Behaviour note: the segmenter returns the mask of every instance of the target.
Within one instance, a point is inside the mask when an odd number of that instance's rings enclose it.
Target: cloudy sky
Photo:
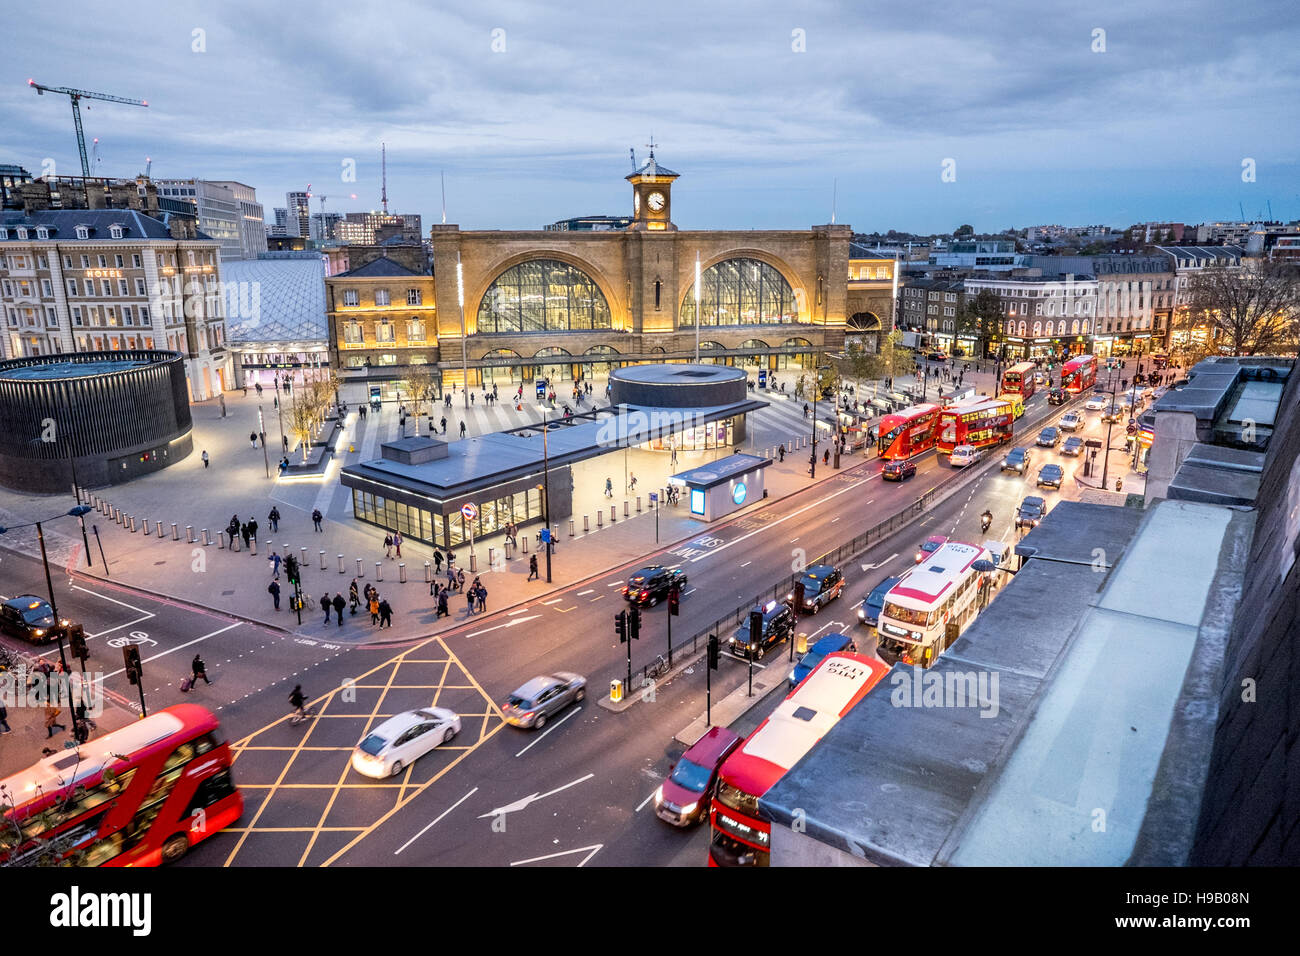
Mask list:
[[[199,3],[140,0],[122,8],[77,3],[31,4],[8,14],[0,99],[0,163],[79,172],[67,98],[35,95],[26,80],[147,99],[149,108],[83,103],[86,136],[100,138],[100,175],[135,175],[151,155],[155,177],[235,179],[255,186],[269,218],[287,191],[311,184],[331,212],[378,208],[380,141],[387,142],[390,210],[441,219],[440,173],[446,175],[447,219],[468,228],[531,228],[579,214],[630,214],[629,147],[643,160],[652,134],[660,161],[683,175],[674,189],[674,220],[682,229],[806,227],[835,219],[861,230],[949,231],[967,221],[983,232],[1042,223],[1126,225],[1141,220],[1199,221],[1258,216],[1271,200],[1274,218],[1300,219],[1300,26],[1293,0],[1047,3],[726,2],[401,2],[338,5],[254,2]],[[1246,160],[1253,160],[1254,182],[1242,181]]]

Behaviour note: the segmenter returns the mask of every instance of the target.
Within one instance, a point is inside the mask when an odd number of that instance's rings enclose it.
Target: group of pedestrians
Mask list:
[[[403,556],[401,550],[403,539],[399,531],[395,531],[391,534],[385,534],[383,541],[386,557],[391,560],[395,558],[399,559]]]
[[[226,530],[232,542],[237,538],[242,538],[246,550],[250,547],[250,542],[255,541],[259,525],[254,517],[250,517],[247,522],[241,522],[236,513],[231,519]]]
[[[480,577],[476,576],[470,585],[466,587],[466,576],[463,570],[456,572],[449,566],[447,576],[447,583],[444,587],[436,580],[431,584],[430,593],[435,602],[437,619],[450,616],[450,597],[453,592],[460,591],[464,593],[467,604],[467,616],[486,611],[487,590]]]

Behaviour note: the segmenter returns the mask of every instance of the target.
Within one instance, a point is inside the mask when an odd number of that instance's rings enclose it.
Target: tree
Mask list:
[[[426,401],[432,402],[436,396],[437,380],[432,367],[427,364],[417,364],[408,366],[403,386],[415,401],[414,413],[418,418],[421,402]]]
[[[1202,327],[1207,330],[1209,339],[1230,355],[1251,355],[1275,353],[1295,353],[1300,335],[1300,271],[1290,264],[1245,262],[1241,267],[1209,266],[1201,270],[1189,284],[1189,308],[1178,313],[1173,327],[1186,331]]]
[[[979,343],[977,358],[995,354],[1002,343],[1005,317],[1001,301],[991,289],[983,288],[973,297],[968,297],[962,309],[958,314],[956,325],[958,336],[975,337]]]
[[[956,237],[973,236],[975,231],[972,225],[968,224],[962,224],[954,231],[953,236]]]

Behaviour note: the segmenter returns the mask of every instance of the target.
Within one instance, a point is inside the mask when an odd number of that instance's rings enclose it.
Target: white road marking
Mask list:
[[[141,663],[148,663],[176,652],[225,632],[239,626],[245,622],[236,622],[232,624],[186,643],[143,659]],[[116,676],[125,672],[125,667],[108,674],[104,675],[104,679]]]
[[[753,561],[748,561],[743,564],[739,566],[742,568],[749,566],[752,562]]]
[[[400,853],[458,806],[477,792],[478,788],[474,787],[458,801],[452,805],[393,853],[395,856]]]
[[[561,724],[582,710],[580,705],[560,720],[550,726],[550,728],[541,732],[532,743],[528,745],[516,754],[516,758],[520,756],[538,743],[547,735],[555,729]]]
[[[587,594],[593,593],[594,589],[587,589],[579,592],[578,591],[576,596],[583,596]]]
[[[586,857],[578,864],[578,868],[583,867],[598,852],[603,848],[603,844],[596,844],[590,846],[564,851],[524,860],[511,862],[511,866],[523,865],[552,859],[567,855],[590,851]]]
[[[540,617],[542,615],[530,615],[532,616],[521,618],[516,618],[498,625],[464,635],[466,637],[471,637],[476,636],[493,631],[498,629],[512,627],[516,625],[524,623]]]
[[[479,819],[483,819],[502,815],[507,813],[520,811],[526,808],[532,803],[560,792],[594,777],[594,773],[590,773],[583,777],[543,794],[534,793],[505,806],[497,808],[485,814],[479,815]]]
[[[546,601],[540,602],[542,605],[547,606],[555,604],[560,602],[563,598],[556,598]]]
[[[125,602],[90,590],[74,584],[71,589],[77,590],[130,609],[142,614],[148,614],[152,617],[154,615],[142,608],[136,607]]]
[[[652,791],[636,808],[635,812],[640,812],[655,796],[658,791],[656,788],[656,791]]]
[[[91,634],[86,634],[87,638],[96,638],[150,619],[157,616],[151,613],[146,613],[144,616],[123,624],[98,632]]]
[[[530,608],[524,607],[508,613],[507,616],[512,617],[524,613]]]
[[[606,585],[607,588],[620,587],[624,586],[624,582],[620,581],[616,581]]]

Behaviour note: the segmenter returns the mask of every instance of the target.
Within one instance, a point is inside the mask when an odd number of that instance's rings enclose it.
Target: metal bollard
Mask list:
[[[610,516],[611,524],[616,523],[616,510],[617,510],[615,505],[610,505]]]
[[[201,537],[202,543],[205,547],[210,545],[211,543],[208,529],[201,529]]]
[[[424,579],[425,583],[432,583],[432,571],[430,561],[424,561]]]
[[[300,550],[300,559],[299,566],[301,569],[305,569],[308,558],[308,549],[303,546]]]
[[[250,548],[250,554],[255,555],[257,554],[257,542],[255,536],[250,536],[249,546]]]
[[[569,521],[569,536],[574,538],[575,534],[575,521],[571,518]]]
[[[192,526],[187,525],[185,531],[186,529],[186,539],[187,543],[194,543],[194,535]]]
[[[597,530],[603,528],[603,510],[597,512]]]
[[[131,533],[135,533],[137,529],[136,524],[136,518],[132,515],[129,520],[130,520],[130,529]]]
[[[218,531],[217,537],[219,549],[225,549],[226,545],[225,546],[226,535],[225,531]],[[146,519],[145,525],[147,530],[148,523]]]
[[[630,517],[630,503],[626,499],[623,504],[624,506],[624,518]],[[638,506],[638,511],[640,510]]]
[[[375,580],[378,582],[382,582],[382,562],[375,562]]]
[[[273,542],[270,538],[265,541],[265,546],[268,556],[272,553],[274,549]]]
[[[584,514],[584,533],[588,533],[590,530],[589,519],[589,515]]]
[[[323,549],[319,553],[320,570],[326,570],[326,553]]]
[[[406,563],[400,561],[398,566],[399,572],[399,583],[407,583]]]
[[[493,569],[496,564],[495,557],[496,547],[489,547],[488,551],[489,553],[489,570]]]
[[[344,555],[340,554],[337,557],[338,570],[340,574],[346,574],[344,563]]]
[[[163,523],[159,520],[155,520],[156,528],[156,533],[159,538],[164,538],[164,532]]]
[[[179,541],[179,531],[177,523],[171,523],[172,539],[175,541]]]
[[[642,500],[639,494],[636,498],[636,512],[641,514],[642,510]]]
[[[241,551],[239,544],[239,535],[230,535],[230,550],[237,552]]]
[[[522,541],[522,553],[527,554],[528,552],[528,544],[529,538],[527,534],[524,534]]]
[[[356,576],[359,578],[364,578],[364,574],[363,561],[361,558],[356,558]]]
[[[470,557],[470,567],[469,569],[470,573],[477,573],[477,556],[475,552],[471,552]]]

